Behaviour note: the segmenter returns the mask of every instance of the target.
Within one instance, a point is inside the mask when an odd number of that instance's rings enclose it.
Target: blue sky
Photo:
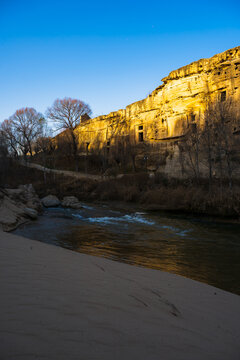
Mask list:
[[[89,103],[95,116],[109,113],[145,97],[161,83],[161,79],[171,71],[198,59],[210,56],[236,46],[240,46],[240,1],[163,1],[106,1],[46,0],[39,1],[15,0],[0,0],[0,122],[22,107],[31,106],[44,113],[56,98],[70,97],[77,98]]]

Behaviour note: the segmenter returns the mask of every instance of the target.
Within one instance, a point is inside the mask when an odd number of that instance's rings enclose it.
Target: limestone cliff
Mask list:
[[[163,83],[156,89],[145,99],[134,103],[121,110],[102,116],[87,120],[80,124],[76,130],[81,143],[88,149],[98,147],[107,149],[115,143],[117,139],[129,137],[130,141],[134,143],[144,142],[151,143],[170,142],[183,136],[186,130],[192,123],[205,121],[203,115],[207,99],[224,101],[229,97],[239,101],[240,99],[240,46],[216,55],[208,59],[202,59],[173,71],[166,77],[162,79]]]

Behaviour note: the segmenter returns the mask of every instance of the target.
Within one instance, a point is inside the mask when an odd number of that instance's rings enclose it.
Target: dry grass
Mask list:
[[[217,187],[212,191],[210,192],[204,187],[194,185],[189,187],[180,185],[175,188],[170,188],[165,186],[145,192],[140,200],[144,204],[149,205],[149,209],[161,209],[175,211],[182,211],[191,213],[229,217],[240,217],[240,188],[235,188],[233,192],[226,188],[223,190]]]
[[[88,201],[95,200],[106,201],[110,200],[140,203],[150,209],[177,211],[182,211],[192,213],[205,214],[221,216],[239,217],[240,213],[240,186],[235,186],[231,191],[227,186],[221,187],[216,183],[211,192],[204,181],[201,185],[195,185],[190,182],[182,182],[174,179],[170,180],[162,176],[154,179],[150,179],[147,173],[142,173],[125,175],[121,178],[107,180],[99,182],[88,179],[75,179],[53,174],[46,174],[45,178],[43,172],[36,169],[24,167],[15,163],[10,163],[5,169],[4,174],[0,177],[5,180],[0,186],[14,188],[22,184],[32,184],[40,197],[50,194],[56,195],[61,199],[65,196],[74,195],[83,201]]]

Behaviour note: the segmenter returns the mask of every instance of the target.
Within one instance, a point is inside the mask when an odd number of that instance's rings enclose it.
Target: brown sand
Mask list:
[[[0,232],[0,360],[13,359],[85,360],[90,359],[116,360],[120,359],[157,360],[209,360],[240,360],[240,297],[192,280],[155,270],[145,269],[77,253],[35,241]]]

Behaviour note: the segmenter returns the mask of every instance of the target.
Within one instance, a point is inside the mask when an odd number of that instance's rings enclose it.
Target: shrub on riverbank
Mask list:
[[[207,184],[203,181],[197,185],[188,181],[183,181],[176,179],[168,179],[163,176],[150,177],[147,173],[128,174],[116,179],[106,179],[99,181],[88,179],[78,179],[52,173],[44,173],[37,169],[27,168],[15,163],[15,164],[9,167],[7,175],[5,178],[5,187],[10,187],[15,188],[19,185],[32,183],[38,195],[41,197],[51,194],[58,196],[61,200],[64,196],[76,196],[79,200],[86,201],[121,201],[138,203],[142,207],[149,210],[164,210],[208,215],[212,215],[230,217],[239,217],[240,213],[240,187],[236,184],[231,190],[227,185],[214,184],[210,192]]]
[[[146,205],[148,210],[160,210],[179,211],[204,215],[208,215],[239,218],[240,213],[240,188],[235,188],[234,192],[227,189],[223,192],[218,188],[216,188],[211,192],[207,191],[204,187],[195,187],[197,186],[187,187],[179,185],[177,188],[173,189],[166,187],[162,187],[158,189],[150,190],[144,193],[140,202]]]

